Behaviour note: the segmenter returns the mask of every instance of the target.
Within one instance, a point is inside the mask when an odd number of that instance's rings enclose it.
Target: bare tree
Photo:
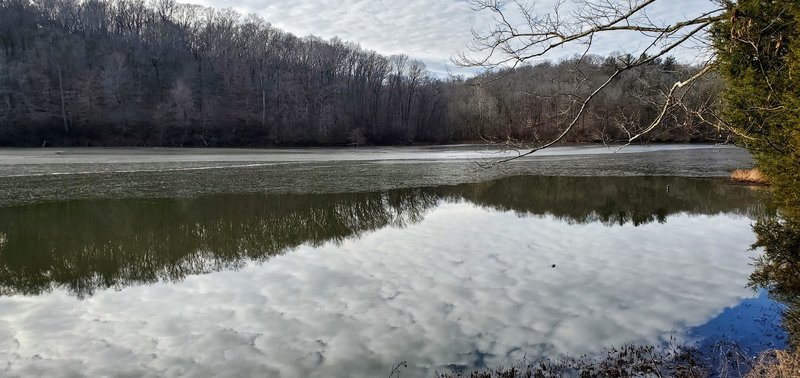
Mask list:
[[[663,92],[658,111],[647,123],[623,126],[626,137],[622,142],[625,146],[638,140],[658,127],[671,112],[686,108],[682,101],[693,84],[714,70],[715,58],[710,46],[708,33],[711,26],[727,17],[727,8],[721,4],[707,11],[701,11],[675,22],[663,23],[648,15],[657,0],[582,0],[571,3],[561,0],[548,12],[543,13],[534,5],[517,0],[506,2],[498,0],[470,0],[474,10],[494,13],[494,24],[486,31],[473,31],[473,40],[467,52],[460,53],[454,60],[461,66],[496,69],[510,67],[509,73],[516,67],[550,57],[557,49],[573,48],[581,54],[575,62],[574,71],[585,77],[580,67],[582,60],[593,52],[595,39],[607,35],[621,36],[633,34],[645,41],[644,47],[633,53],[621,54],[608,63],[611,68],[605,79],[581,96],[573,96],[569,109],[563,113],[570,116],[560,132],[553,138],[533,142],[508,139],[505,143],[517,150],[524,150],[506,161],[529,155],[563,141],[580,123],[586,117],[591,104],[627,72],[653,63],[672,54],[679,48],[688,46],[709,54],[706,61],[687,77],[675,81]],[[725,124],[715,121],[719,127]],[[580,80],[576,86],[583,84]]]

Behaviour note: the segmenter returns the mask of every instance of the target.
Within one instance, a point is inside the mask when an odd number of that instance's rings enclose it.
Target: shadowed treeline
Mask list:
[[[636,226],[657,221],[664,222],[668,215],[680,212],[710,215],[722,213],[734,213],[752,217],[765,212],[764,203],[758,200],[760,193],[749,188],[724,184],[717,180],[679,178],[675,177],[541,177],[519,176],[484,183],[458,187],[456,196],[479,205],[503,211],[515,211],[519,216],[548,214],[565,221],[576,223],[600,222],[607,225],[632,223]]]
[[[154,199],[73,201],[0,209],[0,294],[37,294],[55,285],[64,287],[79,296],[91,295],[95,289],[115,287],[166,280],[179,280],[188,275],[239,267],[246,261],[263,261],[302,244],[317,246],[330,241],[338,242],[366,231],[418,221],[423,211],[433,206],[438,199],[432,194],[417,190],[384,193],[354,194],[262,196],[258,195],[213,197],[196,199]]]
[[[262,262],[301,245],[319,246],[329,242],[338,242],[389,226],[401,226],[423,220],[426,212],[442,201],[470,203],[503,211],[513,211],[520,215],[551,215],[561,220],[578,223],[601,222],[610,226],[629,223],[639,225],[656,221],[663,222],[676,213],[703,214],[731,213],[754,217],[764,212],[757,193],[745,187],[727,185],[720,180],[654,177],[525,177],[508,178],[482,183],[430,188],[404,189],[373,193],[325,194],[226,195],[184,199],[85,200],[0,208],[0,295],[34,295],[57,288],[64,288],[78,297],[90,296],[97,290],[164,281],[178,281],[189,275],[242,267],[249,261]]]

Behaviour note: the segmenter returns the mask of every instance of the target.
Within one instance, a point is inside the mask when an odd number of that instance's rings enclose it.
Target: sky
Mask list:
[[[425,62],[430,70],[438,74],[447,73],[448,67],[458,73],[466,72],[455,68],[449,59],[459,51],[463,51],[472,39],[471,29],[484,30],[493,22],[491,13],[474,11],[467,0],[252,0],[182,0],[216,8],[232,8],[244,14],[256,13],[274,26],[299,36],[314,35],[327,39],[338,37],[344,40],[358,43],[363,47],[384,54],[405,54]],[[715,7],[710,0],[658,0],[650,9],[649,15],[655,20],[666,22],[700,14]],[[639,35],[618,35],[596,41],[594,53],[605,54],[616,51],[630,52],[642,47],[644,39]],[[552,11],[557,0],[540,0],[535,3],[534,11],[538,14],[544,14]],[[548,57],[555,60],[578,53],[578,49],[560,49]],[[692,60],[696,53],[684,51],[676,53],[683,60]],[[578,6],[573,1],[567,0],[567,6]]]

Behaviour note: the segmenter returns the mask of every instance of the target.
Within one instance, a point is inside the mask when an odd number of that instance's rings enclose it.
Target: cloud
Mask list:
[[[673,332],[703,324],[753,294],[744,287],[751,269],[747,246],[754,240],[749,219],[733,216],[674,216],[665,224],[607,227],[600,224],[570,225],[547,216],[520,218],[509,212],[492,211],[463,203],[450,203],[433,210],[423,221],[403,229],[391,227],[358,238],[317,248],[303,247],[265,263],[234,271],[190,277],[180,283],[125,288],[120,291],[106,291],[80,302],[63,291],[35,297],[0,297],[0,376],[68,375],[204,376],[382,376],[401,360],[410,362],[403,375],[425,376],[450,364],[460,366],[491,365],[538,354],[578,354],[597,351],[599,347],[634,342],[657,343]]]
[[[448,64],[456,73],[471,72],[455,69],[449,61],[458,51],[464,51],[472,38],[471,29],[482,31],[490,27],[493,16],[490,12],[474,12],[467,0],[406,0],[402,1],[386,0],[273,0],[269,1],[251,0],[191,0],[187,2],[220,8],[233,8],[245,14],[256,13],[275,26],[299,36],[314,35],[328,39],[335,37],[359,43],[364,47],[385,54],[404,54],[425,61],[431,70],[440,74],[446,73]],[[647,14],[656,22],[670,23],[688,16],[693,17],[715,8],[713,2],[706,0],[676,0],[656,2]],[[616,51],[633,52],[646,46],[645,37],[638,33],[630,33],[623,36],[618,35],[597,39],[595,53],[604,54]],[[542,14],[552,11],[557,0],[540,0],[535,3],[535,12]],[[554,51],[550,58],[555,59],[580,53],[579,48],[568,48]],[[694,59],[696,51],[683,50],[675,53],[685,59]],[[579,3],[567,3],[567,7],[579,7]]]

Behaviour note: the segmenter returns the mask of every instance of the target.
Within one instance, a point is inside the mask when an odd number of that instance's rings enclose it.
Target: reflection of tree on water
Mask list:
[[[669,214],[682,213],[712,215],[722,213],[731,213],[753,217],[765,211],[763,202],[758,200],[761,194],[743,187],[728,185],[715,180],[668,177],[541,177],[522,176],[502,179],[479,184],[456,186],[454,196],[479,205],[503,211],[513,211],[522,216],[533,215],[551,215],[562,220],[575,223],[587,223],[600,222],[607,225],[622,225],[631,223],[637,226],[653,222],[665,222]]]
[[[756,288],[766,288],[772,298],[786,305],[783,322],[789,336],[789,343],[794,348],[800,347],[800,211],[781,206],[778,216],[760,218],[754,228],[757,236],[757,240],[753,247],[763,249],[764,253],[755,263],[755,270],[751,277],[750,285]],[[785,206],[786,202],[780,199],[781,193],[776,190],[775,195],[779,197],[777,202]]]
[[[189,275],[240,267],[249,261],[262,262],[303,244],[318,246],[328,242],[338,242],[389,226],[401,226],[422,220],[426,212],[442,201],[464,201],[504,211],[514,211],[520,215],[551,215],[559,219],[577,223],[602,222],[610,226],[629,223],[636,225],[667,219],[670,214],[681,213],[699,214],[734,213],[753,217],[763,212],[756,193],[746,188],[726,185],[714,180],[657,177],[635,178],[513,177],[485,183],[432,188],[395,190],[381,193],[217,196],[192,199],[150,199],[75,201],[0,209],[0,295],[37,294],[60,286],[82,298],[99,289],[162,281],[178,281]]]
[[[435,204],[436,198],[417,189],[399,192],[364,194],[249,196],[231,196],[190,199],[80,201],[11,208],[0,210],[0,229],[8,235],[6,243],[0,245],[0,294],[37,294],[54,286],[64,286],[79,296],[90,295],[95,289],[181,279],[188,275],[239,267],[247,261],[261,261],[303,244],[317,246],[330,241],[339,242],[367,231],[375,230],[391,225],[401,225],[421,219],[422,212]]]

